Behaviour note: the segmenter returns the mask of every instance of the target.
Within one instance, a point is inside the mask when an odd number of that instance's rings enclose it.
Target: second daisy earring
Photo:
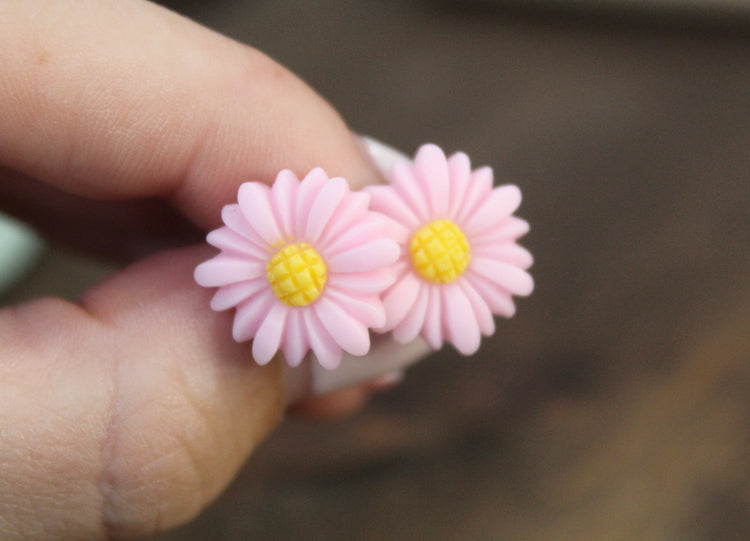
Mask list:
[[[482,335],[492,335],[495,329],[493,314],[510,317],[516,313],[512,295],[527,296],[533,291],[533,280],[526,271],[534,260],[528,251],[515,242],[529,230],[528,223],[512,215],[521,203],[521,191],[513,184],[493,188],[493,172],[487,167],[472,171],[469,158],[462,152],[447,158],[439,147],[428,143],[418,150],[413,163],[406,161],[396,163],[392,169],[389,186],[371,186],[364,189],[372,196],[370,209],[389,217],[388,233],[400,245],[400,257],[392,267],[397,280],[382,296],[386,312],[386,323],[381,330],[391,331],[398,342],[407,343],[421,335],[433,349],[439,349],[444,341],[452,343],[461,354],[470,355],[478,350]]]

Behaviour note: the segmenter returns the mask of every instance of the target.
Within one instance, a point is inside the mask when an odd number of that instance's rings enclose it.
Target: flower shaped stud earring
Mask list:
[[[383,326],[386,321],[384,307],[378,295],[394,281],[391,266],[399,256],[398,244],[383,234],[383,218],[368,211],[369,194],[351,192],[344,178],[330,178],[319,167],[300,180],[288,169],[279,173],[272,187],[256,182],[249,182],[239,186],[238,203],[225,206],[221,215],[226,225],[208,234],[207,241],[221,250],[220,254],[196,267],[195,279],[203,287],[219,287],[210,305],[216,311],[236,308],[232,335],[237,342],[253,339],[252,354],[257,363],[266,365],[281,348],[289,365],[297,366],[311,348],[324,368],[333,369],[339,364],[343,351],[360,356],[368,353],[370,345],[369,328]]]
[[[521,202],[521,193],[517,187],[509,185],[493,188],[493,172],[487,167],[472,171],[467,155],[459,152],[447,159],[439,147],[427,143],[419,149],[413,163],[399,161],[391,170],[391,185],[366,187],[365,191],[372,196],[371,209],[389,217],[389,234],[401,247],[399,260],[393,266],[397,280],[383,295],[386,312],[386,323],[382,330],[391,331],[398,342],[409,343],[420,334],[433,349],[439,349],[444,341],[450,341],[460,353],[467,355],[475,353],[480,346],[481,334],[492,335],[495,329],[493,314],[511,317],[516,311],[511,295],[529,295],[533,289],[533,280],[526,271],[533,262],[532,255],[515,241],[529,230],[527,222],[512,215]]]

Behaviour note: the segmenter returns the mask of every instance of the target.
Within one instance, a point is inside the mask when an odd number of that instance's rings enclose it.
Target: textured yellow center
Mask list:
[[[316,300],[323,290],[327,277],[327,268],[325,263],[318,253],[306,243],[287,245],[281,249],[272,257],[267,266],[267,278],[275,295],[285,304],[289,306],[305,306]]]
[[[469,262],[470,255],[469,244],[464,234],[459,227],[449,220],[436,220],[420,228],[411,238],[410,251],[414,267],[423,278],[436,283],[445,283],[450,282],[459,276],[466,268]]]

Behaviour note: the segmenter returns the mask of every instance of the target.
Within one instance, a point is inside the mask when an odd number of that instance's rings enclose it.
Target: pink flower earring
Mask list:
[[[389,236],[398,242],[401,249],[398,261],[393,266],[397,281],[383,293],[387,322],[381,330],[391,331],[398,342],[409,343],[420,334],[433,349],[439,349],[444,341],[449,341],[464,355],[474,354],[480,346],[481,334],[492,335],[495,329],[493,314],[510,317],[516,313],[512,295],[527,296],[533,291],[533,280],[526,270],[532,265],[533,257],[515,241],[529,230],[527,222],[512,215],[521,202],[521,192],[516,186],[509,185],[493,188],[493,172],[487,167],[472,171],[467,155],[459,152],[447,159],[439,147],[427,143],[419,149],[413,163],[399,162],[391,169],[391,185],[366,187],[365,191],[372,196],[371,209],[389,217]]]
[[[379,296],[394,280],[391,265],[398,259],[399,246],[383,234],[383,218],[368,211],[369,194],[351,192],[344,178],[330,178],[319,167],[300,180],[289,170],[280,172],[271,188],[259,182],[249,182],[239,186],[238,203],[225,206],[222,215],[225,226],[211,232],[206,239],[222,253],[196,267],[195,279],[202,287],[219,287],[210,304],[215,311],[236,308],[232,335],[237,342],[253,339],[252,355],[257,363],[266,365],[281,348],[289,365],[297,366],[311,348],[324,368],[333,369],[339,364],[343,351],[359,356],[367,354],[371,345],[368,329],[386,324],[385,310]]]

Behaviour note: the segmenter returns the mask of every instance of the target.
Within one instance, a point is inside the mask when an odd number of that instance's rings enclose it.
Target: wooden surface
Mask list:
[[[621,24],[612,19],[550,19],[429,2],[234,2],[178,3],[193,18],[260,48],[298,73],[335,105],[354,128],[411,152],[422,142],[434,141],[450,151],[467,150],[476,164],[494,165],[498,179],[518,183],[526,196],[520,212],[534,228],[524,243],[536,256],[537,291],[473,358],[461,358],[448,348],[414,369],[402,386],[378,398],[356,418],[323,425],[291,419],[260,450],[227,493],[195,523],[158,539],[168,541],[257,539],[456,540],[748,540],[750,534],[750,42],[737,29]],[[52,252],[22,293],[48,288],[81,262]]]

